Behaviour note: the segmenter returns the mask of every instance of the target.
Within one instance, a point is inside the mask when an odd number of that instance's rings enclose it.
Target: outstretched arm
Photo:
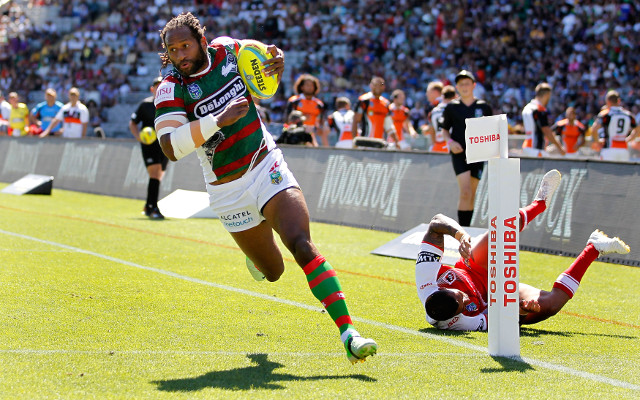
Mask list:
[[[460,242],[459,253],[465,260],[469,258],[471,251],[471,237],[456,221],[442,214],[437,214],[430,221],[428,230],[424,237],[423,241],[430,243],[444,249],[444,235],[446,234],[451,236]]]
[[[193,151],[200,146],[221,128],[232,124],[244,116],[248,112],[249,108],[248,102],[246,98],[242,97],[232,101],[226,106],[222,112],[215,117],[211,114],[197,120],[189,122],[184,114],[167,114],[156,119],[155,128],[158,134],[160,146],[167,157],[172,161],[177,161]]]

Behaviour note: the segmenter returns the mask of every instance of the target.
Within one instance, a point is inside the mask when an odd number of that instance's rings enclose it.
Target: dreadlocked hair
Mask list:
[[[201,25],[199,20],[194,15],[189,12],[183,12],[170,20],[160,32],[162,42],[162,46],[165,51],[159,54],[162,62],[162,69],[171,63],[165,43],[166,34],[170,31],[184,26],[188,27],[195,39],[199,41],[204,35],[206,28]]]

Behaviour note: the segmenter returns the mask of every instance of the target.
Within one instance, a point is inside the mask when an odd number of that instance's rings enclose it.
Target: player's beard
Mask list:
[[[176,63],[174,63],[174,66],[179,73],[183,76],[189,76],[197,73],[200,69],[204,67],[207,60],[207,56],[205,50],[202,49],[202,47],[199,47],[199,51],[198,56],[194,59],[186,59],[181,62],[188,62],[192,65],[186,69],[181,67]]]

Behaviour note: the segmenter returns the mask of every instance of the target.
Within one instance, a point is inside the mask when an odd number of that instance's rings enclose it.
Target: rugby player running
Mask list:
[[[173,69],[158,87],[155,100],[156,110],[155,126],[161,147],[170,160],[176,161],[195,151],[201,163],[212,209],[247,257],[247,265],[256,279],[278,280],[284,271],[283,257],[275,240],[273,230],[277,233],[304,272],[313,295],[321,302],[338,327],[349,360],[354,364],[377,352],[375,340],[363,338],[354,328],[336,272],[320,253],[310,238],[309,214],[304,197],[295,178],[288,168],[282,154],[262,122],[250,95],[238,72],[237,59],[240,46],[253,41],[219,37],[208,44],[199,20],[190,13],[182,13],[169,21],[161,31],[161,38],[165,51],[161,56],[164,66],[172,63]],[[268,76],[276,75],[280,78],[284,70],[284,53],[274,45],[269,45],[266,50],[274,56],[264,63],[264,73]]]

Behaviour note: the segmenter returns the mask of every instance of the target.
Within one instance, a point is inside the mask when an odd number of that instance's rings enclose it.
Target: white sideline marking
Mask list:
[[[298,302],[271,296],[260,293],[206,281],[199,279],[156,268],[145,266],[128,261],[79,248],[0,229],[0,233],[70,250],[75,252],[89,255],[132,267],[157,273],[192,282],[246,295],[313,311],[322,312],[322,308]],[[518,357],[513,359],[532,365],[564,373],[586,379],[627,389],[640,391],[640,385],[635,384],[563,366],[525,357]],[[380,327],[388,330],[395,331],[443,342],[451,345],[476,351],[484,354],[488,354],[487,348],[442,336],[367,319],[352,316],[352,320],[363,323]]]
[[[226,351],[206,351],[158,350],[76,350],[54,349],[0,349],[0,354],[39,355],[47,355],[60,354],[71,355],[76,354],[107,355],[197,355],[209,356],[213,355],[230,356],[244,356],[259,354],[266,354],[270,356],[303,357],[344,357],[344,352],[269,352],[267,353],[258,351],[254,352]],[[418,352],[416,353],[386,353],[376,354],[375,357],[425,357],[484,357],[484,355],[475,353],[435,352]]]

